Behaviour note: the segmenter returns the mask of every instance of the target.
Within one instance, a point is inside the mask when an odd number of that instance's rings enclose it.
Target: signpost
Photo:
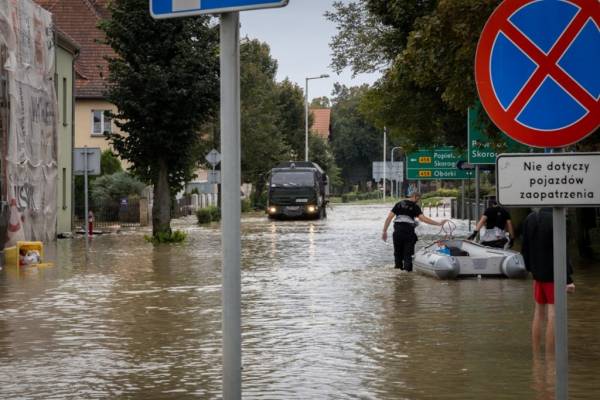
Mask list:
[[[497,191],[499,203],[505,206],[526,207],[596,207],[600,202],[600,153],[570,153],[538,154],[529,153],[525,154],[501,154],[497,160]]]
[[[389,162],[389,161],[385,163],[385,174],[386,178],[392,181],[403,182],[403,162],[395,161],[397,162]],[[372,176],[373,180],[378,181],[384,179],[384,163],[380,161],[372,162]]]
[[[282,7],[287,5],[290,0],[150,0],[150,13],[155,19],[190,16],[204,14],[216,14],[242,11],[247,10],[267,8]]]
[[[221,155],[216,149],[212,149],[205,157],[207,161],[212,167],[212,171],[209,171],[208,176],[208,183],[213,184],[217,184],[221,183],[221,178],[220,171],[215,170],[216,166],[220,163],[221,159]]]
[[[150,13],[155,18],[164,18],[221,13],[220,33],[221,103],[220,121],[221,125],[222,175],[222,260],[223,282],[222,298],[223,302],[222,330],[223,340],[223,368],[222,391],[224,400],[241,399],[241,273],[240,269],[241,249],[241,214],[240,191],[241,174],[240,145],[240,64],[239,41],[239,11],[265,8],[282,7],[288,4],[288,0],[150,0]]]
[[[600,41],[598,29],[600,25],[600,6],[597,1],[583,0],[569,0],[561,1],[515,0],[502,2],[488,20],[480,37],[475,60],[475,77],[481,103],[496,126],[518,142],[535,147],[563,147],[577,142],[593,132],[600,124],[600,82],[598,78],[598,64],[600,60]]]
[[[89,148],[86,146],[82,148],[73,148],[73,175],[84,175],[84,226],[86,246],[86,255],[87,255],[89,236],[89,230],[87,224],[89,212],[88,201],[88,175],[100,175],[101,171],[101,152],[100,148]]]
[[[481,129],[478,123],[481,106],[476,107],[470,107],[468,110],[468,147],[467,160],[470,165],[495,165],[496,161],[497,153],[492,146],[490,139]],[[514,141],[508,136],[502,134],[502,140],[505,144],[505,148],[507,153],[526,152],[528,147]]]
[[[475,60],[475,79],[481,103],[492,120],[501,130],[518,142],[536,147],[559,148],[578,142],[600,127],[600,82],[597,69],[600,61],[600,2],[585,0],[515,0],[502,2],[489,18],[480,37]],[[499,157],[497,166],[499,173],[497,188],[500,203],[506,205],[521,202],[531,205],[554,205],[553,218],[556,377],[556,399],[568,399],[568,358],[566,284],[566,206],[599,204],[595,186],[589,186],[593,172],[597,167],[596,155],[574,154],[570,153],[522,158]],[[587,170],[573,169],[577,165],[587,165]],[[563,164],[573,172],[564,174]],[[558,171],[555,167],[557,161],[561,167]]]
[[[455,180],[472,179],[475,173],[471,170],[462,170],[457,168],[458,162],[463,159],[455,153],[453,148],[441,148],[432,150],[421,150],[407,154],[407,180]]]

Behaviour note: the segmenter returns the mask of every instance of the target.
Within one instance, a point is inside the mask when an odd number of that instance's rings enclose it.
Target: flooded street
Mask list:
[[[438,280],[415,273],[401,272],[393,268],[393,246],[380,240],[382,226],[390,205],[335,205],[325,221],[270,221],[263,216],[243,219],[242,255],[243,399],[551,399],[554,388],[550,363],[532,356],[529,331],[533,308],[532,280],[484,279]],[[190,233],[187,241],[180,245],[155,247],[144,240],[142,231],[94,237],[87,263],[83,239],[62,240],[46,249],[54,268],[17,270],[6,268],[0,274],[0,399],[183,399],[188,398],[215,399],[221,397],[221,298],[220,231],[218,226],[197,227],[191,219],[173,225]],[[576,293],[569,296],[570,399],[600,399],[600,304],[600,267],[575,266]],[[439,233],[439,228],[421,224],[418,230],[421,246]],[[468,235],[468,227],[464,221],[457,221],[457,235]]]

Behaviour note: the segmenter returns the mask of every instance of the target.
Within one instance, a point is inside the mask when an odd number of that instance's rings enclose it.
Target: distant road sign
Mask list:
[[[209,184],[220,184],[221,182],[221,171],[215,170],[217,171],[208,171],[208,175],[207,179]]]
[[[487,165],[485,164],[495,165],[497,153],[492,144],[489,137],[485,134],[479,126],[479,116],[482,111],[480,104],[475,107],[468,108],[468,146],[467,159],[470,164]],[[512,139],[504,134],[500,133],[501,137],[500,141],[504,143],[504,151],[499,151],[508,153],[527,152],[529,148],[526,146],[516,142]]]
[[[205,159],[214,167],[221,162],[221,155],[216,149],[212,149],[205,157]]]
[[[459,161],[464,161],[463,158],[455,153],[453,148],[446,147],[432,150],[421,150],[407,154],[407,179],[412,180],[455,180],[472,179],[475,174],[473,170],[459,170],[457,167]]]
[[[150,12],[153,18],[159,19],[189,16],[205,14],[214,14],[264,8],[282,7],[287,5],[290,0],[150,0]]]
[[[597,75],[600,62],[600,2],[592,0],[516,0],[502,2],[487,21],[480,38],[475,61],[475,76],[480,99],[491,120],[505,133],[519,142],[535,147],[562,147],[580,141],[600,126],[600,80]]]
[[[86,171],[86,152],[87,154],[87,175],[100,175],[101,171],[101,148],[91,148],[85,147],[83,148],[73,148],[73,158],[74,156],[73,165],[73,175],[85,175]]]
[[[397,161],[392,162],[388,161],[386,163],[386,179],[388,180],[402,182],[403,180],[403,162]],[[372,178],[376,181],[383,179],[383,162],[372,162]]]
[[[535,154],[500,154],[497,159],[497,197],[499,204],[507,206],[524,206],[569,207],[596,206],[600,205],[600,153],[573,153]]]

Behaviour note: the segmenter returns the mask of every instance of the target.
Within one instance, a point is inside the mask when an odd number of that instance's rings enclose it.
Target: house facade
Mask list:
[[[72,172],[73,160],[73,148],[75,131],[74,126],[74,104],[75,60],[78,53],[78,46],[72,39],[62,32],[55,30],[56,51],[55,56],[55,88],[57,95],[58,115],[57,150],[58,178],[57,191],[57,233],[70,232],[72,227],[73,217],[73,176]]]
[[[110,145],[103,135],[105,131],[113,131],[115,125],[107,116],[107,111],[116,111],[116,107],[105,99],[108,74],[108,64],[105,58],[114,56],[114,52],[108,45],[104,44],[104,33],[98,29],[98,23],[102,20],[111,17],[107,10],[108,0],[35,0],[53,14],[53,18],[57,28],[69,35],[80,47],[80,52],[75,63],[75,109],[74,122],[75,128],[74,147],[98,147],[104,150],[109,149]]]

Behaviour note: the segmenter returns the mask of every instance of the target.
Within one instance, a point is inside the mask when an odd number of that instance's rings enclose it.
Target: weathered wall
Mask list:
[[[8,58],[4,66],[7,73],[10,104],[9,115],[9,127],[2,151],[4,166],[5,185],[2,189],[5,193],[10,209],[7,246],[12,245],[17,240],[53,240],[56,234],[57,190],[57,111],[56,96],[53,78],[55,50],[51,19],[51,14],[29,0],[5,0],[0,2],[0,45],[7,46]]]

